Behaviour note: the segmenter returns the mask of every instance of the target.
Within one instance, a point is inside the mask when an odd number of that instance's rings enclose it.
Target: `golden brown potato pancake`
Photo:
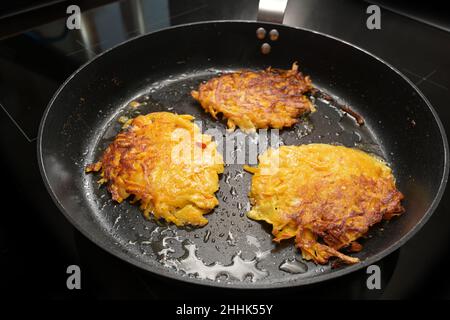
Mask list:
[[[86,168],[86,172],[101,171],[100,183],[106,183],[113,199],[119,203],[131,196],[134,196],[133,202],[140,202],[140,207],[147,218],[152,214],[157,219],[162,218],[179,226],[186,225],[202,226],[208,222],[204,215],[218,205],[218,201],[214,194],[218,189],[218,174],[223,173],[223,163],[222,156],[216,151],[216,144],[209,135],[202,135],[197,125],[192,122],[193,117],[189,115],[178,115],[167,112],[157,112],[134,118],[125,125],[126,129],[120,132],[104,153],[100,161]]]
[[[312,84],[310,78],[299,73],[298,66],[295,62],[290,70],[284,70],[269,68],[258,72],[245,70],[226,74],[211,79],[205,83],[200,85],[199,90],[191,92],[193,98],[199,102],[205,111],[209,113],[216,119],[220,112],[227,120],[227,126],[233,131],[237,125],[242,131],[253,131],[257,128],[278,128],[289,127],[296,123],[301,115],[315,110],[313,105],[304,94],[312,90]]]
[[[246,167],[247,170],[253,173],[250,197],[253,207],[248,213],[249,217],[256,220],[263,220],[273,225],[274,241],[278,242],[295,236],[297,245],[301,250],[304,258],[320,264],[326,264],[330,257],[336,257],[346,263],[355,263],[360,260],[337,251],[347,246],[351,251],[358,251],[363,247],[355,241],[368,231],[369,227],[385,219],[401,214],[404,210],[401,204],[404,195],[396,189],[395,180],[390,168],[382,161],[362,151],[346,147],[323,144],[310,144],[298,146],[283,146],[278,149],[270,149],[260,156],[258,167]]]

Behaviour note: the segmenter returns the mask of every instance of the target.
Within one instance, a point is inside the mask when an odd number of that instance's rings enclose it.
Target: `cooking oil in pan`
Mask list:
[[[299,261],[295,258],[290,258],[292,259],[287,259],[284,261],[282,263],[279,267],[279,269],[285,272],[293,274],[299,274],[304,273],[308,271],[308,268],[306,264],[300,261]]]
[[[229,230],[228,235],[226,239],[226,242],[231,246],[235,246],[236,244],[236,240],[233,235],[231,231],[230,232]]]
[[[215,211],[208,216],[209,222],[207,229],[201,230],[178,229],[161,225],[153,221],[148,224],[152,226],[152,232],[141,231],[145,236],[142,241],[135,238],[136,232],[132,233],[130,245],[138,247],[144,252],[144,259],[156,258],[163,265],[188,276],[215,281],[269,281],[278,280],[282,277],[304,277],[316,273],[322,273],[325,269],[312,263],[292,258],[296,251],[293,244],[274,245],[271,241],[270,228],[263,224],[247,219],[244,214],[250,210],[250,204],[247,195],[250,189],[251,175],[243,171],[241,165],[227,165],[221,177],[220,188],[216,195],[220,202]],[[293,127],[279,130],[279,145],[295,145],[311,143],[329,143],[356,147],[383,157],[384,155],[374,135],[366,125],[359,126],[353,117],[342,112],[334,102],[317,98],[313,101],[318,111],[303,118]],[[198,87],[201,78],[179,77],[167,82],[156,84],[143,99],[135,98],[139,103],[138,108],[127,108],[121,115],[135,117],[134,112],[139,111],[143,114],[158,111],[168,111],[191,114],[204,123],[203,129],[219,128],[225,137],[226,125],[205,115],[203,111],[190,97],[190,90]],[[134,209],[135,217],[131,220],[129,213],[112,217],[110,225],[115,233],[129,239],[129,225],[138,225],[142,219],[140,211]],[[240,139],[231,152],[232,158],[237,157],[244,147]],[[246,138],[249,144],[253,145],[258,141],[259,135],[255,135]],[[106,134],[101,150],[105,149],[113,135]],[[111,207],[115,211],[119,210],[123,205]],[[237,128],[234,136],[242,135]],[[218,260],[211,260],[218,252]],[[100,199],[104,204],[109,197]],[[270,146],[274,146],[269,133]],[[245,153],[251,147],[245,146]],[[118,127],[112,132],[116,135]],[[216,75],[210,73],[207,78]],[[183,84],[178,86],[177,81]],[[245,159],[250,159],[246,154]]]
[[[258,259],[244,260],[238,253],[233,256],[231,264],[225,265],[217,262],[209,265],[205,264],[202,260],[197,257],[197,246],[189,241],[185,241],[182,246],[186,253],[181,258],[172,258],[168,255],[176,250],[166,247],[160,250],[158,254],[160,261],[164,266],[174,268],[175,270],[183,272],[188,275],[203,279],[215,280],[232,278],[242,281],[249,279],[253,282],[264,278],[268,275],[267,271],[261,270],[257,267]]]

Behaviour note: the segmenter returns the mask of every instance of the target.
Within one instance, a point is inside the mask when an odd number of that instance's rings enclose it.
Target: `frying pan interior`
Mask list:
[[[313,32],[284,26],[247,22],[211,22],[176,27],[140,37],[119,46],[95,59],[75,73],[56,94],[42,120],[38,148],[42,174],[52,196],[67,218],[86,236],[101,247],[127,261],[152,272],[169,277],[208,285],[244,288],[295,286],[332,278],[373,263],[402,245],[430,216],[440,198],[447,177],[447,142],[438,118],[424,98],[403,76],[375,57],[339,40]],[[94,162],[120,129],[119,117],[164,110],[193,115],[202,122],[203,130],[214,127],[225,133],[225,123],[213,121],[189,95],[200,82],[223,72],[244,68],[259,69],[267,67],[290,68],[293,61],[298,61],[303,72],[311,76],[315,86],[362,115],[366,125],[358,126],[352,118],[343,114],[334,106],[319,99],[315,101],[318,111],[292,128],[280,131],[283,144],[334,143],[362,149],[382,157],[391,164],[400,190],[405,194],[406,213],[399,218],[375,227],[363,242],[364,250],[356,255],[363,261],[357,265],[334,268],[303,261],[294,263],[294,273],[290,264],[295,257],[301,260],[290,240],[277,246],[271,242],[270,226],[251,220],[244,215],[249,205],[247,197],[251,176],[238,165],[227,166],[221,180],[218,195],[221,204],[208,216],[209,224],[201,229],[177,228],[159,222],[145,220],[137,207],[125,202],[119,205],[111,200],[105,188],[97,185],[97,176],[84,174],[85,165]],[[262,25],[268,30],[275,28],[281,33],[278,41],[272,43],[272,53],[263,56],[260,51],[261,41],[256,39],[255,30]],[[146,103],[136,109],[126,106],[135,99]],[[192,261],[198,268],[192,269]]]

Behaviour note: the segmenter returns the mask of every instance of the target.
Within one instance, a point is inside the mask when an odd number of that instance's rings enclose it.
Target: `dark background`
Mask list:
[[[176,283],[150,275],[122,262],[99,249],[78,233],[65,219],[53,203],[42,182],[36,160],[36,135],[42,113],[55,90],[80,65],[106,49],[129,38],[165,27],[194,21],[228,19],[255,20],[258,1],[237,1],[192,0],[186,1],[153,0],[95,1],[3,1],[0,7],[0,113],[0,167],[2,171],[2,218],[0,224],[0,289],[12,297],[30,297],[46,299],[135,298],[164,299],[215,299],[219,297],[236,298],[350,298],[355,299],[450,298],[450,275],[447,270],[450,254],[449,211],[450,199],[447,191],[438,209],[419,233],[403,247],[380,262],[383,274],[383,289],[375,292],[367,290],[365,284],[367,276],[364,270],[319,285],[273,292],[251,292],[208,289],[180,283]],[[369,30],[365,27],[367,2],[362,1],[314,0],[290,0],[284,23],[327,33],[362,47],[392,64],[414,82],[430,101],[437,111],[448,133],[450,129],[450,15],[437,2],[429,1],[419,6],[405,1],[375,1],[382,6],[381,30]],[[65,11],[68,4],[79,4],[83,13],[84,33],[65,29]],[[82,270],[82,291],[69,291],[66,287],[66,267],[72,264],[80,265]]]

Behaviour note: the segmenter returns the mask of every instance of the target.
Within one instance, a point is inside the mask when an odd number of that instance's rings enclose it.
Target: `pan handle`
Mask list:
[[[257,21],[265,22],[269,22],[282,24],[287,6],[288,0],[260,0],[259,3],[258,13],[257,17]]]

